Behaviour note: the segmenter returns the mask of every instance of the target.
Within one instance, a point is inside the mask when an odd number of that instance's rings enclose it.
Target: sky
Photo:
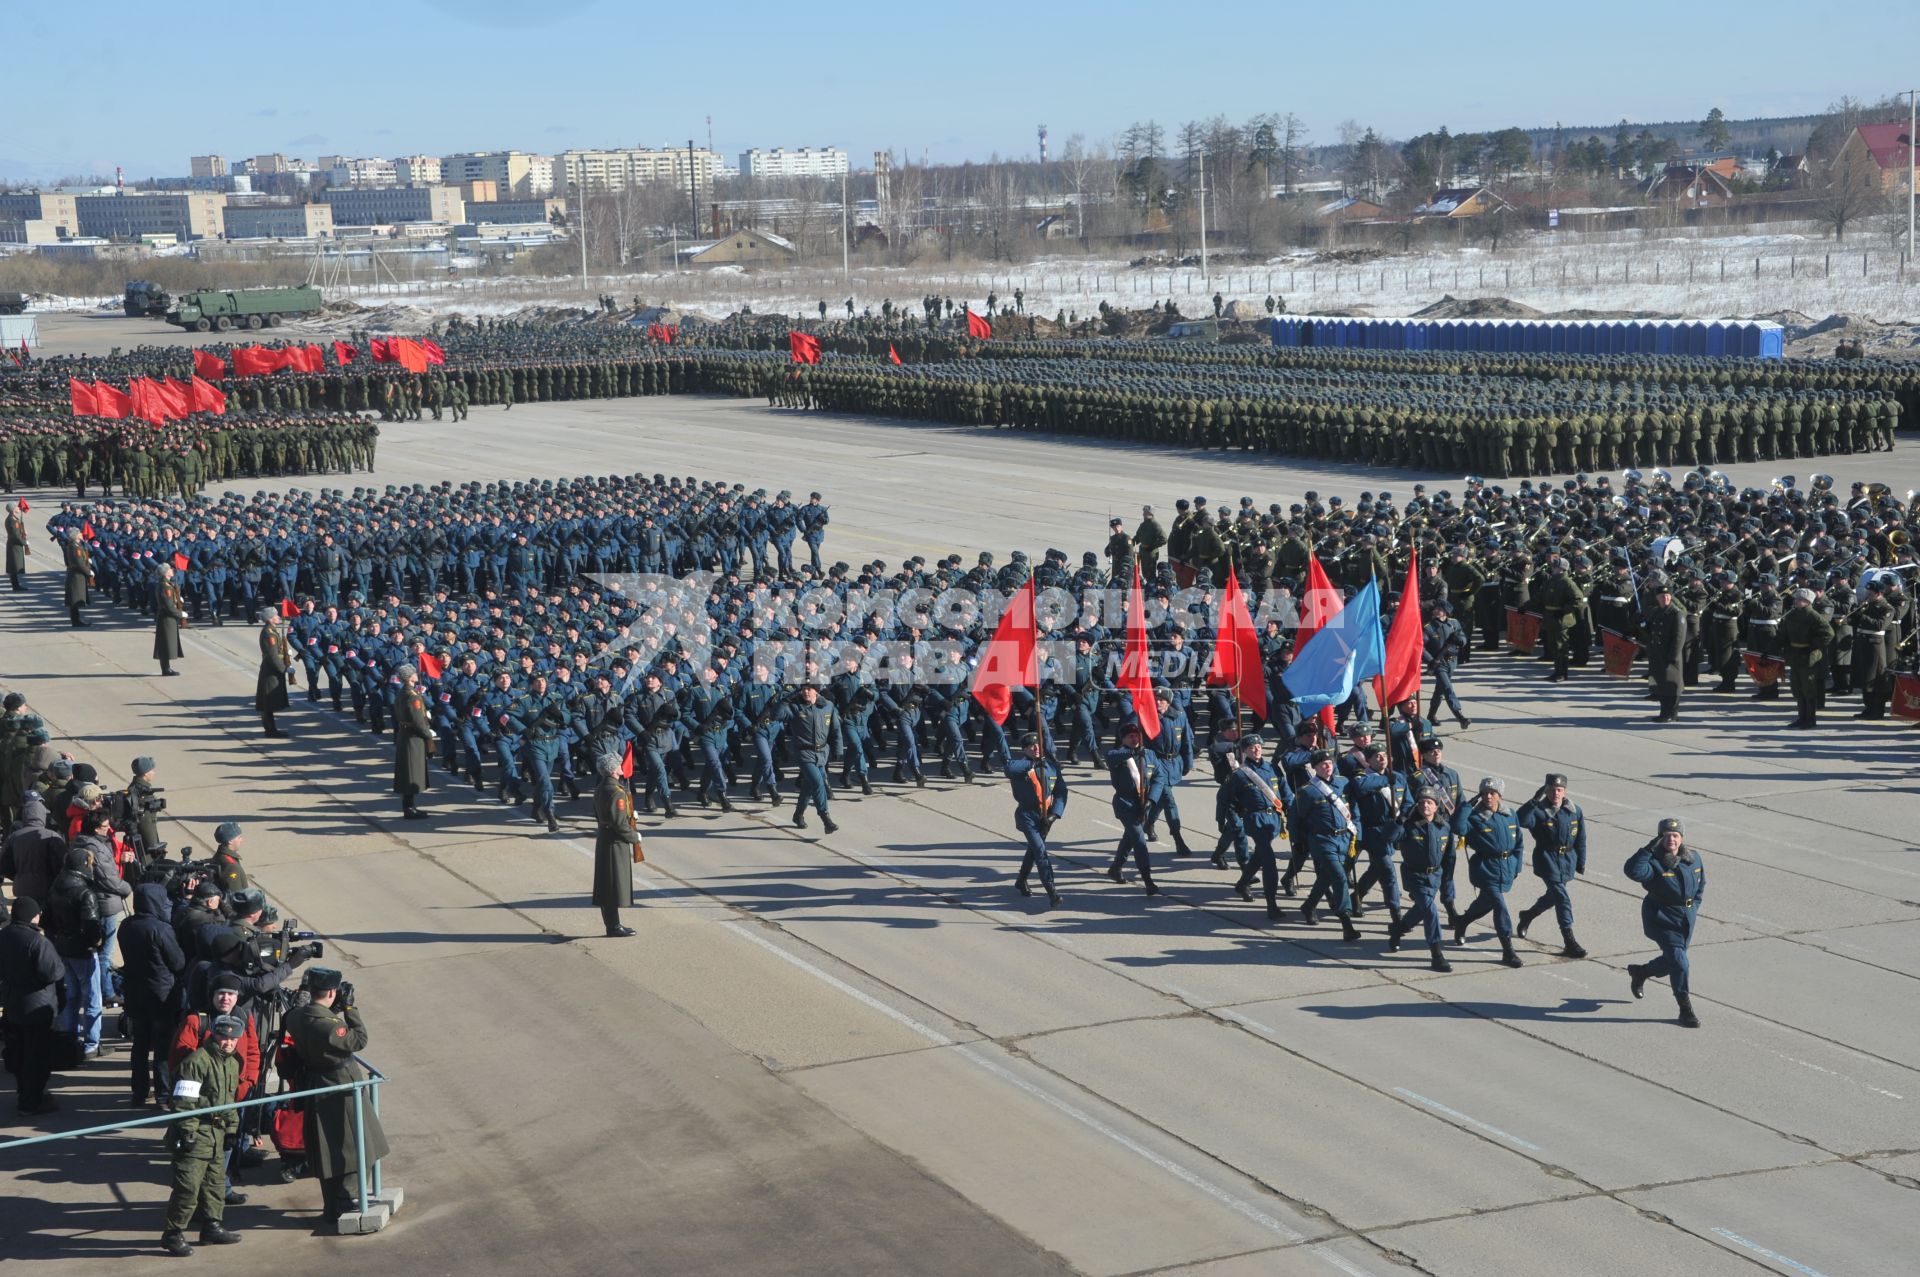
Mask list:
[[[1131,121],[1156,118],[1170,133],[1183,120],[1295,111],[1315,142],[1333,142],[1344,119],[1402,138],[1445,125],[1456,131],[1699,119],[1716,104],[1730,117],[1818,113],[1842,93],[1871,99],[1920,82],[1919,42],[1920,2],[1855,0],[1830,22],[1812,0],[1745,0],[1739,5],[1614,0],[1605,6],[1379,1],[1364,7],[1285,3],[956,3],[913,5],[737,2],[696,6],[671,16],[621,0],[413,0],[408,6],[335,0],[323,6],[190,6],[178,20],[149,3],[97,0],[77,11],[35,3],[8,18],[0,48],[0,180],[125,170],[129,178],[186,174],[191,153],[391,156],[475,150],[707,143],[730,158],[750,146],[841,146],[864,168],[876,149],[934,163],[1033,155],[1043,121],[1056,158],[1071,135],[1110,144]]]

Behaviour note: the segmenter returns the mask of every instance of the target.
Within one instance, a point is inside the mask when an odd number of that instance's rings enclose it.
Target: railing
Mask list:
[[[217,1113],[278,1105],[290,1101],[351,1091],[353,1095],[360,1232],[377,1231],[387,1220],[382,1215],[368,1228],[369,1204],[386,1208],[388,1214],[399,1206],[400,1196],[396,1193],[390,1200],[383,1189],[380,1160],[376,1158],[369,1169],[365,1143],[365,1115],[369,1105],[376,1119],[379,1115],[379,1086],[387,1080],[385,1075],[357,1055],[353,1058],[368,1072],[367,1078],[331,1086],[284,1092],[221,1105],[198,1108],[180,1113],[168,1113],[0,1142],[0,1154],[37,1145],[143,1127],[160,1126]]]

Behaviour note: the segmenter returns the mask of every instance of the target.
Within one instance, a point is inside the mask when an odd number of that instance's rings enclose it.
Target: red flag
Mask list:
[[[352,345],[336,340],[332,345],[336,363],[343,368],[351,364],[358,353]]]
[[[664,326],[665,337],[668,344],[672,344],[677,340],[678,326],[673,324],[672,326]]]
[[[1405,585],[1392,623],[1385,639],[1385,667],[1381,682],[1381,701],[1383,706],[1397,704],[1409,698],[1418,698],[1421,692],[1424,649],[1424,635],[1419,590],[1418,557],[1416,552],[1411,556]]]
[[[399,363],[409,372],[423,374],[427,371],[428,361],[426,354],[419,342],[409,338],[396,337],[389,340],[388,349],[392,360]]]
[[[150,378],[135,378],[130,381],[129,388],[132,416],[155,425],[164,424],[169,418],[167,406],[156,385]]]
[[[91,541],[96,538],[96,533],[89,520],[83,520],[82,531],[83,540]]]
[[[992,329],[990,323],[986,317],[974,314],[970,309],[964,309],[968,333],[970,337],[985,339],[992,338]]]
[[[70,377],[69,382],[70,409],[72,416],[79,417],[97,415],[95,391],[90,384]]]
[[[287,358],[287,365],[295,371],[310,374],[325,372],[323,352],[317,345],[292,346],[284,352]]]
[[[789,334],[790,350],[793,362],[805,364],[819,364],[821,350],[819,339],[811,334],[796,331]]]
[[[631,779],[633,772],[634,758],[632,741],[630,741],[625,745],[620,768],[620,774],[623,779]]]
[[[293,365],[293,356],[290,351],[259,346],[237,348],[232,351],[233,368],[236,375],[267,375]]]
[[[1238,701],[1264,720],[1268,709],[1263,662],[1257,633],[1234,567],[1230,566],[1228,580],[1221,603],[1217,637],[1207,678],[1210,684],[1229,687]]]
[[[171,557],[172,564],[177,571],[186,571],[190,566],[190,559],[184,553],[176,551]]]
[[[95,415],[103,418],[126,419],[134,415],[132,399],[129,394],[105,382],[96,381],[94,385],[95,405]]]
[[[31,360],[31,356],[27,343],[26,338],[22,336],[19,348],[19,355],[16,360],[17,365],[22,367]]]
[[[1306,587],[1300,603],[1300,624],[1295,636],[1293,651],[1297,655],[1319,630],[1344,607],[1344,600],[1337,588],[1333,586],[1316,554],[1311,556]],[[1318,717],[1329,734],[1335,729],[1336,719],[1334,708],[1330,706],[1319,711]]]
[[[418,655],[417,664],[420,672],[429,679],[438,681],[444,674],[444,663],[431,654],[423,651]]]
[[[390,348],[390,343],[388,339],[374,338],[369,340],[369,351],[372,359],[376,362],[394,362],[394,357]]]
[[[191,411],[222,415],[226,412],[226,395],[216,386],[197,375],[192,378],[190,388]]]
[[[895,365],[901,365],[903,362],[892,343],[889,343],[889,354],[890,362]]]
[[[291,619],[299,614],[299,608],[292,599],[283,597],[278,606],[280,614],[283,619]]]
[[[194,396],[191,386],[169,377],[158,383],[158,389],[171,416],[175,418],[184,418],[194,410],[193,403]]]
[[[1013,687],[1038,687],[1038,665],[1034,583],[1030,579],[1011,599],[999,620],[992,638],[981,652],[971,692],[996,723],[1004,723],[1011,709]]]
[[[1145,620],[1145,609],[1139,566],[1136,560],[1128,604],[1125,651],[1118,687],[1129,694],[1146,740],[1150,741],[1158,737],[1161,726],[1150,672]]]
[[[418,343],[425,356],[428,363],[434,365],[444,365],[446,361],[444,350],[437,342],[427,339],[421,339]]]
[[[225,378],[227,374],[227,364],[209,351],[196,348],[191,352],[195,374],[212,382]]]

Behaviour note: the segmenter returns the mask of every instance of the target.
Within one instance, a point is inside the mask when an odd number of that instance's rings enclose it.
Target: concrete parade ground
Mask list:
[[[1418,936],[1390,955],[1378,900],[1350,945],[1333,922],[1271,924],[1211,866],[1213,787],[1201,766],[1178,792],[1194,859],[1173,860],[1166,830],[1154,845],[1159,898],[1101,876],[1117,837],[1104,770],[1068,768],[1074,795],[1055,839],[1065,908],[1048,914],[1011,890],[1021,851],[1003,778],[835,793],[833,836],[752,801],[648,824],[631,939],[606,939],[590,905],[592,804],[563,801],[558,836],[436,770],[422,823],[399,820],[390,745],[296,688],[281,740],[264,739],[252,708],[257,634],[247,625],[189,629],[180,679],[157,679],[149,623],[99,598],[86,631],[67,628],[56,552],[40,531],[61,494],[36,492],[30,591],[0,594],[0,674],[111,787],[151,753],[169,802],[168,842],[210,849],[216,823],[242,821],[248,869],[281,911],[324,935],[366,1015],[404,1209],[383,1234],[317,1237],[318,1185],[242,1183],[252,1201],[227,1213],[246,1244],[200,1251],[195,1271],[752,1274],[1722,1274],[1906,1275],[1920,1250],[1920,737],[1908,723],[1855,723],[1858,698],[1832,700],[1816,732],[1789,733],[1792,703],[1688,692],[1678,725],[1656,725],[1640,684],[1589,667],[1550,687],[1538,662],[1478,654],[1457,679],[1473,728],[1441,732],[1464,783],[1500,776],[1514,804],[1559,770],[1590,821],[1590,872],[1572,888],[1587,960],[1562,959],[1551,916],[1535,924],[1512,971],[1483,923],[1437,975]],[[1099,549],[1107,518],[1203,493],[1214,504],[1459,486],[1460,478],[771,410],[753,401],[657,397],[475,409],[469,422],[383,424],[378,472],[269,482],[307,488],[662,471],[826,496],[828,561]],[[157,1266],[165,1155],[148,1133],[0,1153],[0,1258],[49,1276]],[[1699,1031],[1680,1029],[1664,982],[1633,1000],[1624,968],[1653,954],[1622,865],[1668,815],[1706,857],[1710,887],[1691,955]],[[1,1138],[127,1117],[124,1047],[53,1083],[64,1110],[29,1129],[6,1106]],[[1728,468],[1738,483],[1763,485],[1780,471],[1920,485],[1920,445],[1892,453]],[[43,320],[52,341],[112,331],[85,349],[171,338],[162,326]],[[1528,872],[1509,897],[1516,911],[1538,893]]]

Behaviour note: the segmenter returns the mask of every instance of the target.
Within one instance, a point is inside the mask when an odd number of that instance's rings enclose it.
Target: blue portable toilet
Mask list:
[[[1632,349],[1633,335],[1628,324],[1622,320],[1604,324],[1606,335],[1606,353],[1613,354],[1629,353]]]
[[[1784,358],[1784,330],[1776,325],[1769,325],[1761,330],[1759,357],[1777,359]]]
[[[1674,354],[1676,345],[1674,328],[1671,323],[1662,321],[1653,325],[1654,353],[1664,355]]]
[[[1706,341],[1706,354],[1710,357],[1722,357],[1727,354],[1728,344],[1728,326],[1723,323],[1714,323],[1707,326]]]
[[[1697,356],[1704,356],[1707,352],[1708,325],[1703,322],[1695,322],[1687,325],[1687,354]]]

